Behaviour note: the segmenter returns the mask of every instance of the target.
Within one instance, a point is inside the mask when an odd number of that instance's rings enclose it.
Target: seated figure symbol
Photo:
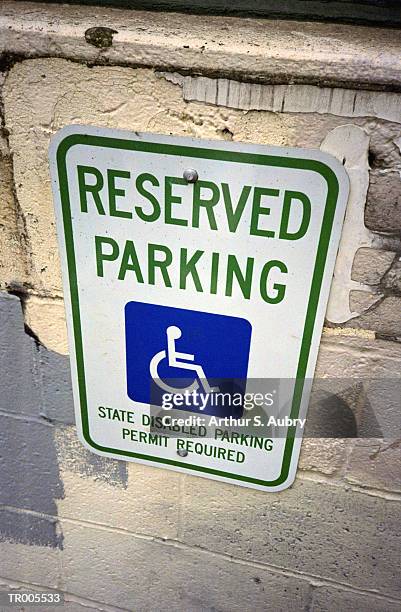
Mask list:
[[[157,386],[170,393],[181,393],[184,391],[192,391],[198,389],[201,384],[206,393],[211,393],[220,389],[217,387],[210,387],[204,371],[202,365],[195,363],[195,355],[187,353],[178,352],[176,349],[176,340],[182,337],[182,332],[180,328],[176,326],[170,326],[166,329],[167,341],[167,350],[161,350],[152,357],[149,368],[151,376]],[[158,370],[159,364],[167,358],[169,367],[192,371],[196,374],[195,380],[188,386],[184,388],[176,388],[169,385],[159,377]]]

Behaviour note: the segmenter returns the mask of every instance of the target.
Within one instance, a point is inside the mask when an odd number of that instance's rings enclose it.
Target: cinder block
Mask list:
[[[401,612],[401,602],[395,602],[385,598],[377,597],[370,593],[360,593],[353,591],[336,589],[335,587],[319,587],[313,591],[313,596],[311,612],[332,612],[335,610],[351,612]]]
[[[63,524],[65,547],[63,554],[63,581],[68,592],[109,604],[140,611],[155,610],[159,611],[182,610],[189,612],[198,612],[202,610],[236,611],[240,612],[251,609],[260,612],[271,610],[282,612],[307,610],[309,587],[307,581],[271,572],[267,570],[237,563],[202,551],[183,548],[131,537],[122,533],[102,530],[70,524]]]
[[[2,508],[0,511],[0,540],[18,542],[23,544],[55,548],[62,548],[62,535],[59,529],[59,525],[56,519],[12,509]]]
[[[339,406],[338,397],[343,398],[342,415],[347,411],[353,414],[358,435],[381,438],[394,438],[394,432],[401,428],[400,392],[401,388],[401,344],[382,340],[340,335],[323,335],[319,351],[315,379],[320,384],[328,388],[328,403],[333,398],[333,406]],[[333,435],[330,431],[325,436]],[[333,391],[329,392],[331,384]]]
[[[373,439],[369,440],[366,439],[357,441],[349,459],[345,479],[353,484],[357,484],[363,487],[369,487],[396,492],[401,492],[401,442],[399,439],[382,441]]]
[[[85,448],[79,440],[77,436],[76,429],[72,427],[56,428],[55,437],[57,450],[58,464],[63,471],[75,473],[82,477],[103,482],[111,486],[122,488],[126,488],[128,479],[128,463],[124,461],[120,461],[109,457],[104,457],[94,453]]]
[[[58,516],[81,519],[149,536],[172,539],[177,537],[180,511],[180,483],[181,475],[175,472],[113,460],[95,455],[84,448],[77,438],[75,430],[63,428],[57,432],[58,457],[64,489],[64,498],[58,502]]]
[[[59,584],[60,564],[59,549],[19,543],[11,541],[0,541],[0,558],[1,574],[3,578],[7,578],[11,580],[24,582],[56,589]]]
[[[392,251],[381,250],[368,248],[362,248],[357,251],[354,260],[352,270],[352,279],[361,283],[371,285],[375,285],[379,284],[382,278],[389,269],[395,258],[396,254]]]
[[[35,361],[37,350],[34,340],[25,332],[23,315],[20,300],[14,296],[0,291],[0,410],[12,413],[39,416],[41,401],[40,389],[35,368]]]
[[[27,509],[53,515],[57,513],[56,500],[63,496],[63,487],[60,478],[54,439],[54,429],[47,424],[24,420],[2,415],[0,419],[0,503],[9,506]],[[55,534],[54,539],[54,546],[59,545]],[[32,530],[32,537],[35,538],[35,530]]]
[[[299,462],[299,469],[320,472],[328,475],[333,474],[340,469],[344,462],[346,445],[347,441],[343,439],[313,438],[304,437],[302,444]]]
[[[373,589],[388,596],[401,597],[399,557],[400,516],[400,503],[360,493],[344,487],[297,479],[293,487],[282,492],[268,494],[192,477],[186,477],[183,498],[181,539],[188,545],[197,546],[235,557],[272,564],[276,566],[345,583],[362,588]]]
[[[74,409],[71,378],[70,362],[69,357],[48,349],[43,346],[39,346],[36,356],[37,369],[39,373],[42,393],[41,414],[54,423],[62,423],[68,425],[75,423]]]

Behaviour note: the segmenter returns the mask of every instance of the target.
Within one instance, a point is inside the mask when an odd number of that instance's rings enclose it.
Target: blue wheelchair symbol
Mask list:
[[[228,388],[235,388],[237,393],[244,393],[248,367],[251,333],[251,325],[247,320],[235,317],[135,302],[128,302],[125,308],[127,383],[127,392],[130,399],[143,403],[161,406],[163,393],[172,394],[197,391],[207,394],[226,392]],[[223,410],[208,406],[203,410],[204,414],[216,414],[220,416],[233,416],[237,418],[242,409],[237,406]],[[180,409],[194,411],[193,407],[186,405]]]

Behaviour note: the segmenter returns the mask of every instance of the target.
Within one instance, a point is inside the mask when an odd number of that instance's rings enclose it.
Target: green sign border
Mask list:
[[[115,148],[125,150],[223,161],[236,163],[262,165],[307,170],[319,173],[327,182],[328,190],[306,315],[290,416],[294,419],[298,417],[317,309],[339,192],[338,180],[334,171],[321,161],[315,160],[202,148],[188,146],[163,144],[103,136],[88,135],[77,133],[65,137],[58,145],[56,155],[65,240],[72,312],[78,382],[82,421],[82,430],[84,438],[91,448],[106,453],[111,453],[210,474],[267,487],[275,487],[284,483],[288,477],[295,436],[296,427],[290,427],[287,434],[281,473],[275,481],[267,481],[168,459],[100,446],[90,438],[89,428],[83,347],[82,340],[78,286],[66,163],[66,156],[71,147],[78,145]]]

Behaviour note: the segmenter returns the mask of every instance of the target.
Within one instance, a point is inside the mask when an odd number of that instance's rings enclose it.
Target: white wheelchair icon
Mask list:
[[[197,390],[201,384],[206,393],[211,393],[219,390],[219,387],[211,387],[209,384],[202,366],[198,364],[194,363],[195,357],[193,354],[183,353],[176,351],[175,342],[182,336],[182,332],[180,328],[175,326],[169,326],[166,331],[167,339],[167,350],[162,350],[154,355],[150,362],[149,368],[151,376],[157,386],[170,393],[181,393],[184,391],[190,391]],[[166,357],[168,360],[168,365],[172,367],[195,372],[196,376],[195,380],[187,387],[176,388],[169,385],[159,377],[158,370],[159,365]]]

